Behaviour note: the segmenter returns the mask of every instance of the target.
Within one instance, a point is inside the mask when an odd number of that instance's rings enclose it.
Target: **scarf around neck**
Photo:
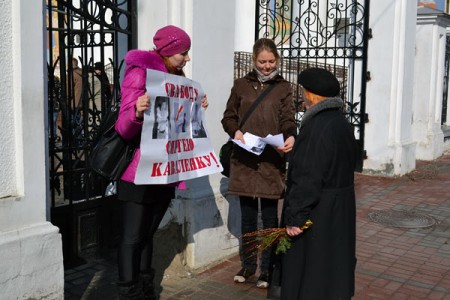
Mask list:
[[[272,79],[276,76],[278,75],[278,69],[276,69],[271,73],[269,75],[265,75],[260,72],[257,68],[254,68],[255,71],[257,75],[258,79],[261,83],[263,83]]]
[[[301,123],[301,127],[306,123],[314,116],[320,112],[324,110],[329,109],[342,108],[344,103],[342,99],[338,97],[333,97],[335,98],[328,98],[314,105],[308,109],[307,109],[305,113],[302,117]]]

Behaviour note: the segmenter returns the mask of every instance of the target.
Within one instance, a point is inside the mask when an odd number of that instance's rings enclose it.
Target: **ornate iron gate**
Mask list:
[[[266,37],[275,40],[282,57],[281,70],[284,77],[293,84],[294,96],[298,110],[297,118],[300,123],[303,109],[301,92],[297,87],[297,76],[300,71],[306,68],[319,66],[327,69],[336,75],[341,84],[341,96],[346,104],[346,114],[355,131],[355,135],[360,149],[357,170],[362,172],[363,160],[366,156],[364,149],[364,124],[368,119],[365,109],[366,89],[366,81],[370,79],[367,69],[367,50],[370,33],[368,18],[369,14],[370,0],[340,0],[316,1],[308,0],[256,0],[256,24],[255,39]]]
[[[47,0],[47,56],[48,68],[49,172],[52,222],[59,227],[62,235],[65,267],[76,264],[106,246],[112,245],[118,234],[114,219],[118,218],[117,203],[113,192],[107,192],[107,187],[112,188],[111,184],[89,170],[87,159],[101,119],[109,107],[120,100],[120,76],[125,53],[135,46],[136,14],[136,0]]]

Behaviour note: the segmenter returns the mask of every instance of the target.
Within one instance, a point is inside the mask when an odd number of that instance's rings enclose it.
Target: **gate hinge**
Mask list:
[[[364,116],[364,123],[368,123],[369,121],[369,117],[368,113],[365,113]]]
[[[367,150],[363,150],[363,155],[362,153],[363,159],[367,159],[368,158],[367,154]]]
[[[373,35],[372,33],[372,29],[370,28],[369,27],[367,35],[368,39],[372,39]]]
[[[371,79],[371,75],[370,71],[367,71],[366,74],[366,82],[370,81]]]

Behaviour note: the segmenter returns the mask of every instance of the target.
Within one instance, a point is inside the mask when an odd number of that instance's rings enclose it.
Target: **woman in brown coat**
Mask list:
[[[253,47],[253,57],[254,69],[245,76],[235,81],[223,115],[222,124],[224,129],[232,138],[245,143],[243,134],[247,132],[257,136],[264,137],[270,134],[274,135],[283,134],[285,145],[277,148],[267,145],[262,153],[258,156],[237,146],[234,147],[231,159],[229,193],[238,195],[240,199],[241,215],[241,233],[243,234],[257,230],[258,210],[258,198],[260,203],[263,228],[278,227],[278,200],[283,197],[285,186],[285,153],[291,151],[295,140],[296,128],[294,116],[295,112],[290,83],[277,73],[280,59],[275,43],[269,39],[263,38],[256,41]],[[234,278],[234,282],[244,282],[251,276],[255,274],[257,267],[256,255],[248,250],[248,241],[244,240],[240,248],[240,253],[242,268]],[[261,273],[256,285],[261,288],[268,288],[268,273],[270,262],[270,248],[262,254],[260,261],[260,269]],[[239,129],[239,124],[249,108],[259,95],[271,85],[275,85],[248,118],[243,126]]]

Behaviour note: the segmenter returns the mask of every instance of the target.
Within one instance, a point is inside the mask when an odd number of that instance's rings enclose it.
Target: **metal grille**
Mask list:
[[[70,204],[75,202],[103,196],[107,183],[89,171],[86,161],[92,142],[96,135],[100,121],[107,109],[120,99],[120,75],[124,54],[133,45],[132,32],[134,18],[131,11],[133,1],[92,0],[86,1],[80,0],[62,1],[48,0],[47,5],[48,60],[49,130],[50,178],[52,207]]]
[[[364,124],[368,119],[365,108],[366,81],[370,79],[367,72],[367,50],[370,33],[368,26],[369,7],[370,1],[343,0],[327,1],[283,0],[256,0],[256,15],[255,40],[262,37],[271,38],[276,42],[282,57],[281,71],[286,80],[292,83],[294,90],[294,99],[298,111],[297,120],[300,124],[303,109],[301,92],[297,86],[297,74],[307,67],[322,67],[334,73],[341,84],[341,96],[345,102],[345,112],[349,122],[353,125],[357,141],[360,148],[357,170],[362,171],[363,160],[366,156],[364,149]]]

